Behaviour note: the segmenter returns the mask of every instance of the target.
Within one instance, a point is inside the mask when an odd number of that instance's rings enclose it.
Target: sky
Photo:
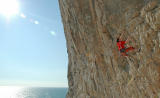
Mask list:
[[[59,7],[58,0],[15,0],[7,2],[7,0],[0,0],[0,86],[35,86],[64,87],[68,87],[67,78],[67,70],[68,58],[66,46],[66,42],[63,29]],[[8,3],[11,2],[13,3]]]

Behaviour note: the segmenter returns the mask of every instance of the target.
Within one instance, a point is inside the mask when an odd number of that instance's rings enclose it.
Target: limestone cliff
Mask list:
[[[67,44],[69,60],[68,69],[69,90],[66,98],[160,98],[160,0],[59,0],[62,18]],[[120,54],[117,47],[116,43],[116,39],[122,32],[126,32],[123,37],[123,40],[126,40],[129,36],[131,40],[127,45],[134,46],[136,49],[133,51],[128,53],[129,56],[125,57]]]

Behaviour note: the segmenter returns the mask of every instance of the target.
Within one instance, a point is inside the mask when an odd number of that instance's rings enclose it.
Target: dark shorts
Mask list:
[[[127,48],[124,48],[120,49],[121,54],[122,53],[125,53],[126,49]]]

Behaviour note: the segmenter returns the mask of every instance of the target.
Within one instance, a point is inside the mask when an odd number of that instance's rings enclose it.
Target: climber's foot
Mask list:
[[[127,56],[129,55],[125,53],[121,53],[122,56]]]

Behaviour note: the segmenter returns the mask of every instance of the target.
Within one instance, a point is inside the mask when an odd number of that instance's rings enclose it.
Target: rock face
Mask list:
[[[66,98],[160,98],[160,0],[59,0],[62,18],[67,44],[69,60],[68,69],[69,90]],[[127,57],[121,55],[118,50],[116,43],[116,38],[124,31],[123,40],[125,40],[129,37],[131,40],[127,45],[135,47],[134,51],[129,52]]]

